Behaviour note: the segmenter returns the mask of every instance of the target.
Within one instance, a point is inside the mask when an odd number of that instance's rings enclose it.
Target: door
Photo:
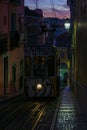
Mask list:
[[[8,82],[8,57],[5,57],[4,60],[4,94],[6,95],[7,94]]]

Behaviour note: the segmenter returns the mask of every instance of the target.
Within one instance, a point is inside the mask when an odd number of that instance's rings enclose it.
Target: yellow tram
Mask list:
[[[30,46],[26,48],[25,47],[24,60],[24,85],[25,95],[29,97],[56,97],[58,94],[59,87],[58,72],[59,71],[58,68],[58,53],[56,49],[57,48],[53,46],[39,45],[33,46],[35,45],[31,46]]]

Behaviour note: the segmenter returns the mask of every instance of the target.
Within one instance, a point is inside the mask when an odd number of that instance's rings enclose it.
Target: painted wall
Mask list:
[[[87,57],[87,15],[86,17],[87,11],[87,1],[85,0],[86,1],[81,0],[77,0],[76,2],[75,11],[76,12],[74,22],[74,26],[73,43],[74,47],[73,64],[73,69],[74,79],[78,82],[74,84],[75,92],[77,99],[78,102],[80,106],[82,111],[86,116],[87,118],[87,101],[86,103],[87,95],[87,59],[86,61]],[[83,86],[84,89],[82,89]],[[81,85],[82,87],[80,87]]]
[[[1,9],[0,14],[0,33],[1,35],[6,33],[8,36],[8,51],[0,54],[0,96],[5,95],[13,94],[17,92],[19,92],[19,79],[20,67],[19,69],[20,65],[20,61],[24,60],[23,59],[24,51],[23,47],[24,41],[20,41],[18,49],[16,46],[16,48],[12,50],[11,51],[9,46],[10,41],[10,37],[11,25],[11,13],[15,13],[16,15],[16,29],[19,31],[20,31],[19,28],[19,17],[24,14],[24,0],[20,0],[21,4],[19,6],[11,3],[4,3],[2,0],[0,3],[0,11]],[[12,72],[12,66],[15,65],[16,65],[16,77],[15,86],[15,90],[11,90]],[[8,59],[7,70],[6,68],[6,64],[5,66],[4,64],[5,57],[9,58]],[[23,31],[22,29],[23,32],[18,32],[20,33],[24,33],[24,29]],[[5,68],[4,70],[4,65],[5,67]],[[3,81],[6,80],[6,82]],[[8,72],[6,72],[7,71],[8,69]],[[5,75],[5,71],[6,73]],[[5,89],[4,87],[5,85]]]

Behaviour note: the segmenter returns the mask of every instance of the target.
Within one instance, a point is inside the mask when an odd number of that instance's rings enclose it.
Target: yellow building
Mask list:
[[[87,117],[87,101],[86,103],[87,95],[87,68],[86,70],[87,66],[87,59],[86,61],[87,57],[87,15],[86,17],[87,11],[87,0],[78,0],[74,1],[74,4],[73,11],[71,11],[74,17],[73,21],[74,25],[74,29],[72,37],[72,43],[73,41],[72,48],[73,46],[72,62],[72,76],[73,82],[72,86],[74,86],[74,91],[76,95],[77,99],[78,102],[83,112]],[[71,6],[72,8],[72,4],[71,2]]]
[[[56,43],[60,58],[60,81],[63,81],[63,83],[66,78],[65,74],[66,75],[68,76],[68,80],[70,76],[70,69],[71,65],[70,67],[71,57],[71,51],[70,53],[71,49],[71,41],[70,43],[71,39],[71,35],[70,32],[65,31],[65,32],[59,35],[56,39]],[[68,84],[69,86],[69,81]]]

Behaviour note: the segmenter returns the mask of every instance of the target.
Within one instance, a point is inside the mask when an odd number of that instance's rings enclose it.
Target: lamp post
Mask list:
[[[64,24],[65,29],[68,31],[70,30],[70,22],[68,18],[67,18]]]

